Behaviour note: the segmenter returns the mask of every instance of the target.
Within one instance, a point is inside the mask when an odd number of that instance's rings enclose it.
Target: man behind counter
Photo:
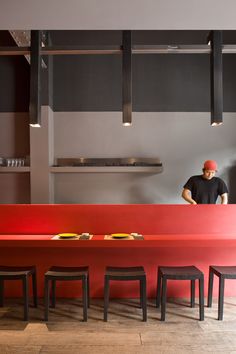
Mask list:
[[[213,160],[208,160],[204,162],[203,170],[203,174],[190,177],[186,184],[185,184],[183,188],[182,196],[188,203],[193,204],[215,204],[219,195],[221,198],[221,204],[228,204],[228,190],[226,185],[224,181],[218,177],[215,177],[215,173],[217,172],[217,163]]]

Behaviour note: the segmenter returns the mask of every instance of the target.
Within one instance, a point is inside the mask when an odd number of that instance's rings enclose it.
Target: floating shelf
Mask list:
[[[55,161],[55,166],[50,167],[50,172],[55,173],[153,173],[155,174],[160,173],[164,170],[162,164],[159,159],[155,158],[56,158]]]
[[[55,166],[50,167],[50,172],[55,173],[127,173],[161,173],[163,169],[161,161],[157,158],[136,158],[132,157],[128,158],[82,158],[55,158]]]
[[[0,167],[0,173],[21,173],[30,172],[30,168],[29,166],[15,167],[8,167],[2,166],[4,167]]]
[[[82,167],[64,166],[62,167],[50,167],[50,172],[53,173],[152,173],[156,174],[162,172],[162,167],[156,166],[145,167],[141,166],[102,166]]]

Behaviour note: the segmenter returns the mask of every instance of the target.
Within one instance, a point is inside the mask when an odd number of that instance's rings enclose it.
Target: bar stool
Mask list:
[[[200,321],[204,321],[204,275],[199,269],[194,266],[163,266],[159,266],[158,269],[157,285],[157,289],[156,306],[159,307],[161,302],[161,321],[165,321],[166,307],[167,280],[191,280],[191,307],[195,307],[195,280],[199,280],[199,307]]]
[[[109,295],[109,290],[110,280],[123,281],[131,281],[138,280],[140,283],[140,300],[141,306],[143,313],[143,321],[147,321],[147,311],[146,288],[146,275],[143,266],[133,267],[117,267],[107,266],[105,271],[104,284],[104,321],[106,322],[108,318]]]
[[[4,305],[4,281],[7,280],[22,280],[23,286],[24,311],[24,321],[28,321],[29,317],[29,276],[32,276],[33,300],[34,298],[34,307],[37,307],[37,292],[36,271],[36,267],[34,266],[4,266],[0,265],[0,306],[3,307]]]
[[[236,266],[210,266],[209,269],[209,273],[208,294],[208,302],[207,306],[212,308],[212,302],[213,282],[214,274],[219,277],[219,287],[218,308],[218,320],[223,320],[223,313],[224,297],[224,293],[225,279],[236,279]]]
[[[87,322],[87,309],[89,306],[89,266],[79,267],[72,267],[52,266],[45,274],[45,287],[44,291],[45,291],[44,295],[45,303],[45,321],[48,321],[49,305],[49,286],[51,280],[51,307],[55,308],[56,302],[56,281],[65,281],[82,280],[82,284],[83,314],[83,320]]]

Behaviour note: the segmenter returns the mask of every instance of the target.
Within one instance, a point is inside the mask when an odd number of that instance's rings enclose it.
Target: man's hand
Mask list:
[[[198,204],[191,198],[191,191],[185,188],[184,187],[182,194],[183,199],[185,199],[188,203],[196,205],[194,204]]]
[[[228,193],[225,193],[221,195],[221,204],[228,204]]]

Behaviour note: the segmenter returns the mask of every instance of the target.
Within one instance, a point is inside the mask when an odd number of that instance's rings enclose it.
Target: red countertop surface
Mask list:
[[[213,234],[171,234],[149,235],[144,235],[144,240],[105,240],[103,235],[94,235],[91,240],[56,240],[52,238],[56,235],[0,235],[0,247],[50,247],[55,248],[57,247],[74,248],[125,248],[172,247],[222,247],[220,246],[229,247],[236,247],[236,234],[219,234],[215,233]]]

